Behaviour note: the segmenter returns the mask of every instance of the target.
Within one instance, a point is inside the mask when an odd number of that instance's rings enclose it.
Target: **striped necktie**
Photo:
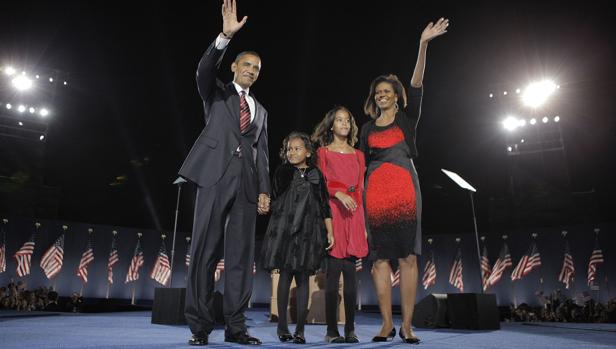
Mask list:
[[[250,108],[246,99],[245,95],[245,91],[241,91],[240,94],[240,129],[242,134],[245,133],[250,123],[251,115]]]

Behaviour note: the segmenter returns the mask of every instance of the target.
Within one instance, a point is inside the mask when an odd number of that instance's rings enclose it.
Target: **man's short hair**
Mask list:
[[[237,63],[242,57],[247,55],[251,55],[255,56],[261,60],[261,58],[259,54],[257,52],[253,51],[241,51],[236,57],[234,61],[235,62]]]

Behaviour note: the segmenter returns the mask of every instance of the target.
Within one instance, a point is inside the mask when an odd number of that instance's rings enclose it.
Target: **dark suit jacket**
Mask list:
[[[248,201],[255,203],[259,193],[270,193],[269,166],[267,132],[267,112],[251,93],[255,103],[255,116],[246,133],[242,135],[239,126],[240,105],[239,97],[233,83],[224,84],[215,77],[226,49],[218,50],[214,41],[207,49],[198,66],[197,75],[198,90],[203,101],[205,116],[205,126],[193,146],[179,171],[181,176],[202,187],[209,187],[215,185],[221,178],[225,172],[234,153],[240,144],[242,149],[242,159],[249,170],[243,175],[243,183]]]

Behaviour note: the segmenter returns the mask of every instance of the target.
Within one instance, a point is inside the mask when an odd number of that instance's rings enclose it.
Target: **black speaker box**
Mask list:
[[[181,325],[186,324],[184,313],[185,303],[185,296],[186,288],[155,288],[154,300],[152,310],[151,323],[155,324],[176,325]]]
[[[447,294],[447,312],[451,328],[458,329],[483,330],[496,330],[500,329],[500,325],[499,312],[496,301],[496,296],[492,294],[461,293],[455,294]]]
[[[422,299],[422,300],[415,305],[412,324],[416,327],[421,328],[442,328],[449,327],[449,322],[447,314],[447,294],[430,294]]]

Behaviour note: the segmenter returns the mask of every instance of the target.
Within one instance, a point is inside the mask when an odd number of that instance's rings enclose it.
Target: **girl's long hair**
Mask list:
[[[350,118],[351,131],[347,138],[347,143],[353,147],[357,142],[358,128],[354,117],[348,108],[341,106],[337,106],[327,112],[322,120],[316,127],[311,137],[312,141],[320,146],[324,147],[332,143],[334,137],[332,129],[335,119],[336,113],[341,110],[345,111],[349,114]]]

